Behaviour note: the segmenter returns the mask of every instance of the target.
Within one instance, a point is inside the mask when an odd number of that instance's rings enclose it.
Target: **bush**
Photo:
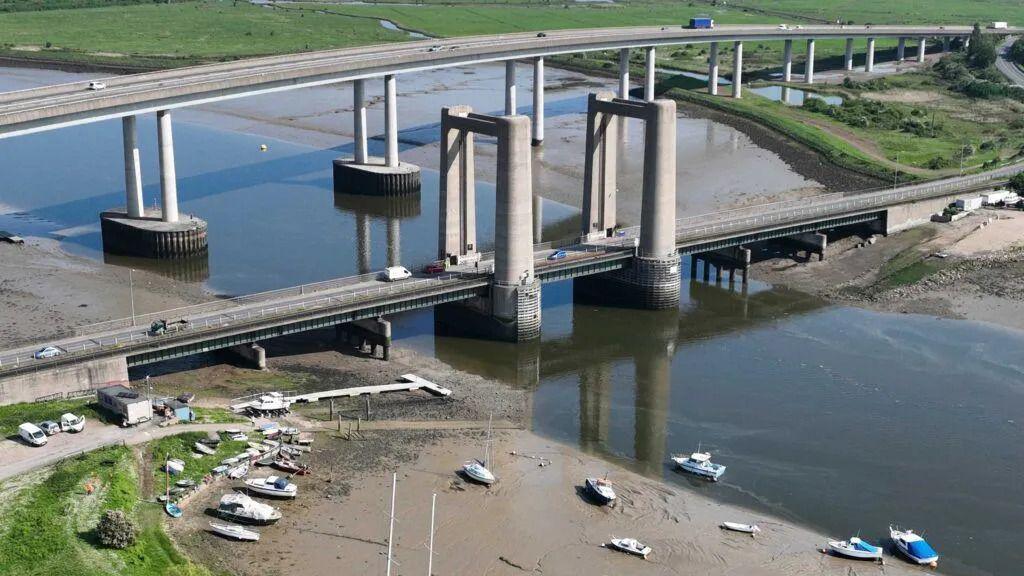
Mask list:
[[[138,529],[132,519],[124,512],[120,510],[107,510],[101,518],[96,529],[98,538],[103,545],[113,548],[124,549],[134,544],[138,535]]]
[[[1021,171],[1011,178],[1008,185],[1009,189],[1020,194],[1024,195],[1024,171]]]
[[[1024,65],[1024,39],[1017,39],[1012,45],[1008,54],[1009,58],[1019,64]]]
[[[953,164],[952,160],[941,156],[937,156],[928,161],[926,167],[932,170],[937,170],[951,167]]]

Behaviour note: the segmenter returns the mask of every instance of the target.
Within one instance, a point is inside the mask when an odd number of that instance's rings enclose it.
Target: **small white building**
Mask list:
[[[1006,200],[1006,199],[1011,193],[1005,190],[997,190],[982,195],[983,205],[995,205]]]
[[[960,198],[956,200],[955,205],[958,209],[965,211],[977,210],[981,208],[983,204],[983,198],[979,195],[978,197]]]

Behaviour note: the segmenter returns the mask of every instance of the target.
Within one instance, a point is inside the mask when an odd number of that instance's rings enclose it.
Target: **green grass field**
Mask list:
[[[898,2],[875,0],[832,0],[825,2],[818,0],[730,0],[729,5],[734,9],[741,10],[745,8],[759,9],[782,13],[799,14],[821,20],[834,21],[838,19],[858,23],[893,24],[960,23],[1004,21],[1020,25],[1024,23],[1024,3],[1017,0],[902,0]]]
[[[78,415],[85,415],[87,419],[95,421],[106,417],[93,396],[84,398],[72,400],[60,400],[47,402],[27,403],[0,406],[0,435],[9,436],[17,434],[17,428],[21,423],[28,422],[35,424],[47,420],[58,422],[61,415],[68,412]]]

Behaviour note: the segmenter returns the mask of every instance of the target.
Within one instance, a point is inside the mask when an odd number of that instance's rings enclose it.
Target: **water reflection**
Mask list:
[[[173,280],[190,283],[199,283],[204,282],[210,278],[209,254],[205,253],[194,257],[168,260],[158,260],[146,258],[141,258],[103,253],[103,259],[104,263],[133,269],[150,271]]]

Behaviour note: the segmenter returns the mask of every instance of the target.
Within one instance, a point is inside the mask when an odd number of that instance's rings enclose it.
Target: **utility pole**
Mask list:
[[[899,152],[896,155],[896,162],[894,174],[894,181],[893,188],[894,190],[898,187],[899,164]]]
[[[388,550],[387,557],[387,567],[386,572],[387,576],[391,576],[392,560],[393,539],[395,515],[395,504],[397,484],[397,472],[393,474],[393,486],[391,500],[391,508],[389,524]]]
[[[428,551],[429,549],[427,576],[432,576],[433,545],[434,541],[435,512],[436,510],[436,493],[434,493],[432,497],[431,523],[430,528],[430,533]]]

